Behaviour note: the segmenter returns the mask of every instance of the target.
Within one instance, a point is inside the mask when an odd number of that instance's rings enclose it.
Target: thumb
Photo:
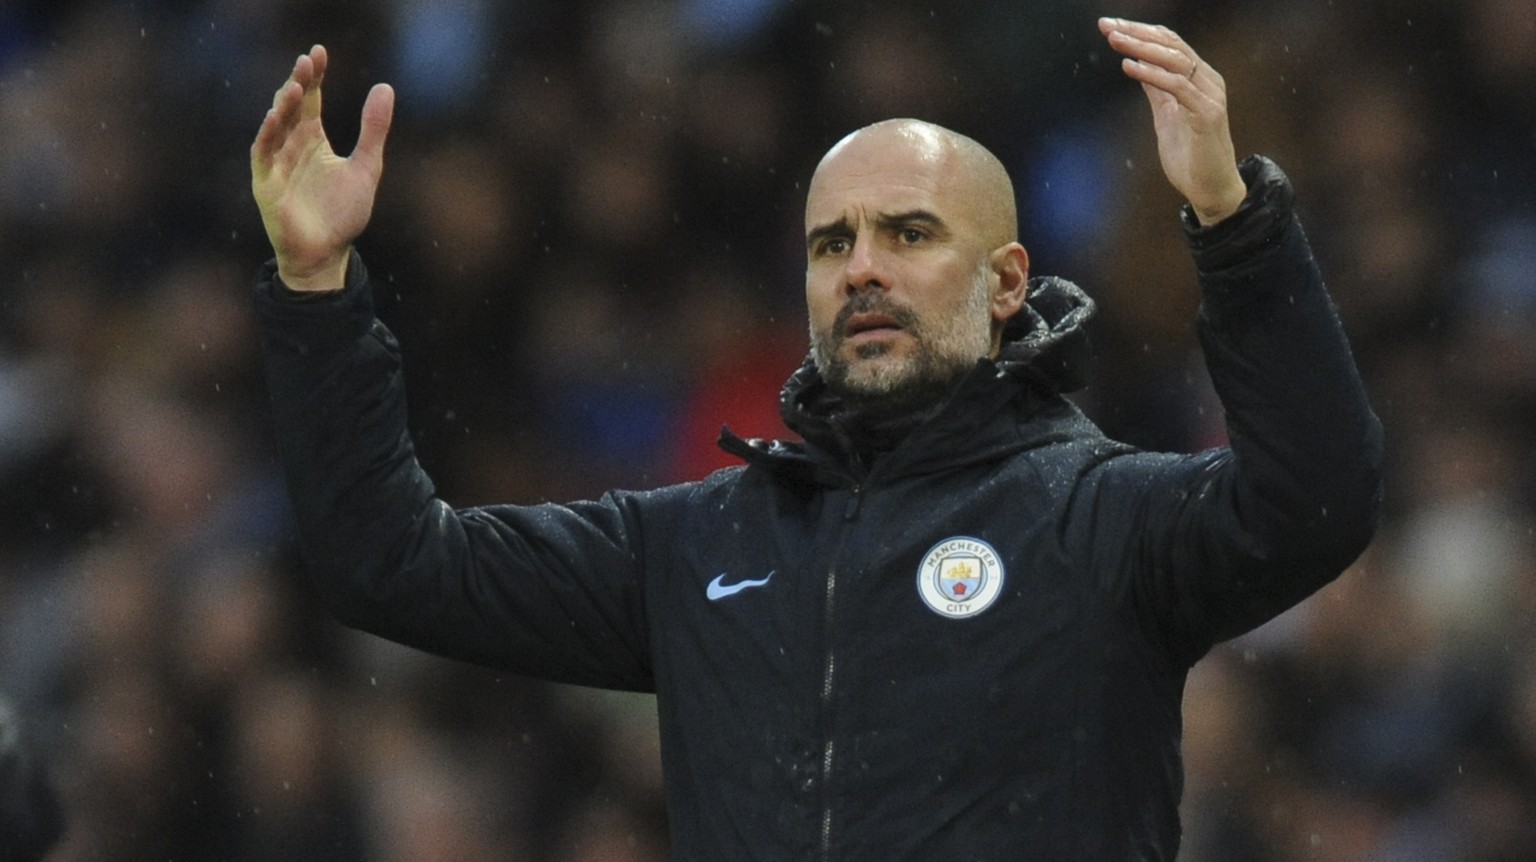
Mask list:
[[[376,175],[382,172],[384,145],[391,125],[395,98],[394,90],[390,85],[381,83],[372,87],[363,105],[360,133],[356,147],[349,158],[363,165]]]

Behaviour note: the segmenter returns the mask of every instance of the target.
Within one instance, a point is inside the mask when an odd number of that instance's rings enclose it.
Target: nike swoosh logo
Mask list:
[[[709,600],[714,601],[733,595],[747,588],[765,586],[776,572],[770,571],[767,576],[759,580],[744,580],[728,585],[722,583],[726,575],[722,573],[712,580],[707,586],[706,595]]]

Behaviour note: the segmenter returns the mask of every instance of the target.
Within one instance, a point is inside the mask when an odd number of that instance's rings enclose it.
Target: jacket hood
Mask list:
[[[941,460],[955,450],[944,438],[964,437],[969,456],[985,457],[990,448],[984,430],[1005,407],[1012,404],[1025,414],[1037,411],[1048,400],[1084,387],[1090,352],[1085,324],[1095,312],[1094,301],[1072,282],[1053,276],[1031,278],[1025,306],[1005,325],[998,357],[981,359],[945,402],[918,423],[925,439],[924,454],[916,454],[918,459]],[[851,446],[836,421],[845,404],[829,390],[812,358],[808,357],[780,391],[780,411],[785,424],[815,449],[846,452]],[[751,460],[796,460],[808,456],[803,444],[761,440],[743,441],[726,431],[720,445],[733,453]],[[991,442],[1016,448],[1021,444],[1015,421],[994,429]]]
[[[1031,278],[1024,308],[1006,323],[999,355],[995,361],[996,367],[1024,382],[1040,394],[1048,395],[1069,393],[1082,388],[1087,382],[1086,372],[1091,352],[1084,324],[1095,314],[1096,307],[1092,299],[1072,282],[1053,276]]]

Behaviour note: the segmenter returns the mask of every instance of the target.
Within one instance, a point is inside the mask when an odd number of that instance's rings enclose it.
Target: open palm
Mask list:
[[[340,289],[351,243],[367,227],[383,166],[383,149],[393,111],[393,90],[387,85],[375,85],[364,104],[361,132],[355,149],[348,158],[336,155],[322,126],[321,87],[328,59],[323,45],[299,57],[289,78],[278,91],[251,148],[252,191],[277,258],[280,278],[293,290]]]
[[[1237,168],[1229,126],[1226,83],[1220,74],[1201,59],[1185,41],[1168,28],[1106,17],[1098,23],[1113,48],[1124,56],[1121,67],[1129,77],[1141,83],[1150,104],[1161,164],[1170,183],[1188,200],[1203,223],[1212,224],[1236,210],[1247,192]]]

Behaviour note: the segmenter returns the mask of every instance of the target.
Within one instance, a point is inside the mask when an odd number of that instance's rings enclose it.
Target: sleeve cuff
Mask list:
[[[1293,217],[1294,190],[1287,176],[1273,161],[1264,156],[1252,155],[1239,163],[1239,170],[1248,188],[1248,193],[1236,212],[1214,225],[1202,226],[1187,202],[1181,209],[1181,222],[1198,270],[1204,274],[1216,273],[1247,262],[1264,248],[1278,246]]]
[[[367,273],[358,252],[354,249],[350,251],[344,285],[341,289],[329,291],[297,291],[290,288],[278,276],[276,258],[270,259],[263,264],[257,278],[257,290],[272,300],[284,304],[317,304],[337,301],[365,290],[367,283]]]
[[[374,322],[374,312],[367,272],[359,255],[354,250],[349,259],[345,286],[342,290],[319,292],[296,292],[283,285],[278,277],[275,259],[267,261],[258,271],[253,292],[258,318],[270,332],[272,345],[286,345],[303,353],[332,341],[353,339],[367,332]]]

